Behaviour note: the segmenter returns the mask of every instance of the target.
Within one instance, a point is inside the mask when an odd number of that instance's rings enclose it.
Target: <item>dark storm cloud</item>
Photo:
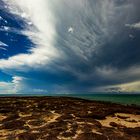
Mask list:
[[[14,59],[16,63],[14,66],[9,64],[14,58],[11,58],[7,61],[0,62],[5,66],[0,66],[5,72],[22,78],[18,84],[20,84],[19,89],[25,91],[35,89],[43,92],[47,91],[57,92],[57,89],[61,91],[95,91],[99,87],[109,86],[123,84],[140,80],[140,35],[140,31],[133,28],[129,28],[130,24],[140,23],[140,11],[139,7],[140,1],[136,0],[132,1],[128,0],[82,0],[78,0],[75,2],[69,1],[63,1],[58,3],[52,0],[52,12],[55,19],[54,21],[55,34],[50,42],[52,46],[49,50],[53,55],[44,54],[45,49],[39,53],[39,49],[35,52],[40,54],[33,57],[31,57],[31,61],[21,61],[22,56]],[[45,37],[41,40],[37,39],[37,36],[29,38],[32,44],[36,44],[36,48],[40,45],[47,43]],[[41,35],[46,35],[45,33],[50,31],[45,31],[45,24],[41,24],[45,21],[39,23],[34,19],[32,24],[36,24],[36,27],[44,27],[44,33],[41,28]],[[54,55],[59,55],[55,59]],[[45,59],[47,55],[50,59]],[[27,34],[28,37],[31,34]]]

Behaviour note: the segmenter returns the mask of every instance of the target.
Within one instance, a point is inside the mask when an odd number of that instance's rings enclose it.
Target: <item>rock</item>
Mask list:
[[[76,140],[108,140],[106,136],[93,133],[83,133],[79,135]]]
[[[36,140],[40,139],[47,140],[58,140],[58,138],[72,139],[72,137],[77,136],[74,140],[107,140],[107,138],[110,140],[128,140],[132,139],[136,140],[140,140],[140,127],[134,128],[128,128],[120,125],[112,121],[109,125],[113,127],[106,127],[99,121],[104,119],[108,116],[114,117],[114,114],[119,113],[127,113],[135,115],[140,113],[140,108],[135,106],[126,106],[105,102],[91,101],[82,99],[66,97],[10,97],[12,98],[4,97],[0,97],[0,115],[1,119],[0,124],[0,139],[4,139],[6,138],[12,140],[18,139],[21,140]],[[117,116],[121,119],[126,119],[125,116]],[[138,123],[133,120],[129,123]]]
[[[117,127],[118,127],[118,124],[114,122],[110,122],[110,126]]]

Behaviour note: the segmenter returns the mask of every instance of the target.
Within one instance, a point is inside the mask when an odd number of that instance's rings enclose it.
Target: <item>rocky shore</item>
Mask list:
[[[126,106],[118,104],[107,102],[91,101],[82,99],[66,97],[0,97],[0,140],[140,140],[140,107],[136,106]]]

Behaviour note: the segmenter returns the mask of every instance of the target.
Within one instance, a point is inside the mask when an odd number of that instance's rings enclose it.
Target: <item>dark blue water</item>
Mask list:
[[[78,94],[80,95],[76,94],[78,95],[72,95],[73,97],[77,97],[91,100],[102,101],[109,101],[114,103],[118,103],[132,105],[130,104],[140,105],[140,94],[132,94],[134,95],[128,94],[86,94],[88,95],[84,94]]]
[[[1,95],[3,94],[0,95],[1,97],[4,96],[8,97],[8,96],[12,97],[12,96],[16,97],[14,96],[21,96],[19,97],[26,96],[59,96],[72,97],[76,97],[84,99],[94,100],[99,101],[109,101],[114,103],[118,103],[132,105],[130,104],[140,105],[140,94],[99,94],[95,93],[97,94],[18,94],[14,95],[10,94],[11,95],[7,94],[5,94]]]

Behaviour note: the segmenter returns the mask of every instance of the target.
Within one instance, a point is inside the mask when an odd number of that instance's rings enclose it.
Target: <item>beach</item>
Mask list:
[[[93,101],[84,99],[68,97],[0,97],[0,140],[140,140],[140,106],[132,105],[123,105],[115,103],[100,101]]]

